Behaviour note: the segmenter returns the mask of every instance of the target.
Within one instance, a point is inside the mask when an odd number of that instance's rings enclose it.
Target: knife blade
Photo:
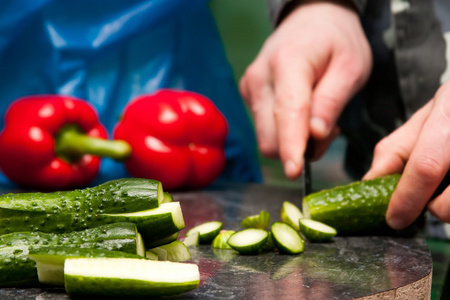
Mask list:
[[[305,151],[304,158],[304,164],[301,176],[301,187],[302,199],[312,192],[311,171],[311,160],[313,153],[313,141],[309,140]]]

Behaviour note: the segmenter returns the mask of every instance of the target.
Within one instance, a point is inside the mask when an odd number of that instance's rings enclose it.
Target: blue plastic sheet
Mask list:
[[[53,93],[71,95],[84,99],[95,106],[103,123],[111,134],[123,108],[129,101],[140,94],[151,93],[160,88],[178,88],[198,92],[212,99],[228,120],[229,134],[226,144],[227,168],[221,176],[222,180],[244,182],[262,180],[256,156],[254,132],[234,81],[232,71],[228,62],[207,0],[6,0],[0,0],[0,112],[2,116],[10,102],[19,97],[27,95]],[[122,164],[104,158],[98,181],[128,176]]]

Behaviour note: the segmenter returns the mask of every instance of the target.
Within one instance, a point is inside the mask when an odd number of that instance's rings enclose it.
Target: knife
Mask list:
[[[311,173],[311,160],[313,152],[313,144],[312,140],[309,140],[305,151],[304,158],[304,164],[301,176],[301,187],[302,199],[312,192]]]

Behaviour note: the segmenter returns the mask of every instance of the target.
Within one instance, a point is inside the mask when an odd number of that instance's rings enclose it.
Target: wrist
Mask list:
[[[358,14],[358,9],[355,4],[353,0],[292,0],[287,2],[280,12],[275,24],[279,25],[288,15],[301,6],[322,3],[326,3],[336,5],[353,11]]]

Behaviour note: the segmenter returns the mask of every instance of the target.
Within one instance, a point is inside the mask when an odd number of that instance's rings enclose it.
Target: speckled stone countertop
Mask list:
[[[390,299],[429,299],[431,279],[432,263],[431,255],[423,237],[410,233],[406,235],[391,235],[335,237],[330,243],[306,243],[305,252],[299,255],[285,255],[274,252],[246,256],[237,254],[231,250],[218,250],[206,245],[191,249],[192,259],[199,267],[201,275],[201,283],[197,290],[170,299],[337,299],[352,299],[356,298],[379,299],[386,297]],[[224,221],[224,229],[238,230],[240,221],[246,216],[259,213],[263,209],[271,213],[271,221],[280,220],[279,214],[282,202],[287,200],[300,205],[300,191],[296,189],[255,185],[224,185],[202,191],[173,193],[174,201],[181,201],[186,227],[181,233],[181,237],[190,228],[205,221],[214,220]],[[13,289],[0,289],[0,299],[79,299],[65,294],[62,288],[24,289]]]

